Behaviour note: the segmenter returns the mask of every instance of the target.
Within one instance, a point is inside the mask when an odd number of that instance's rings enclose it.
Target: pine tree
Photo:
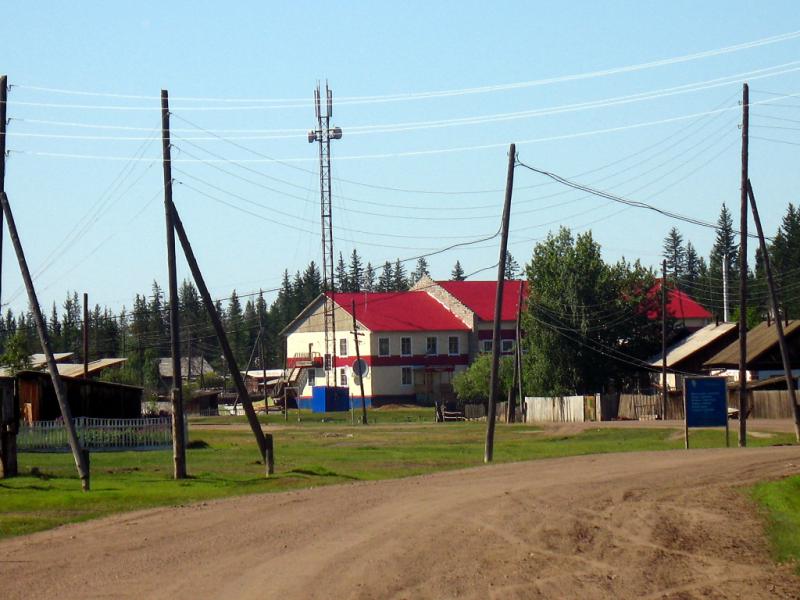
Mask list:
[[[519,265],[510,252],[506,252],[506,257],[504,273],[504,278],[508,280],[512,280],[516,278],[520,270]]]
[[[335,288],[337,292],[346,292],[350,290],[350,283],[342,254],[340,251],[338,262],[336,267],[335,276],[336,283]]]
[[[404,291],[409,288],[409,284],[405,268],[398,257],[395,263],[392,278],[392,286],[391,291]]]
[[[683,279],[690,293],[694,295],[693,291],[700,278],[700,258],[691,242],[687,242],[685,250],[684,273]]]
[[[800,296],[787,290],[800,283],[798,271],[800,267],[800,209],[789,203],[787,211],[782,220],[769,251],[772,259],[776,282],[779,289],[779,301],[791,317],[800,318]]]
[[[354,248],[351,255],[350,263],[347,278],[349,292],[359,292],[362,288],[364,276],[364,270],[362,262],[355,248]]]
[[[312,260],[307,267],[301,276],[302,284],[302,290],[300,294],[299,303],[301,307],[304,307],[315,299],[322,291],[322,280],[320,272],[314,260]]]
[[[672,227],[664,240],[663,247],[663,256],[666,261],[667,273],[670,276],[677,282],[683,275],[686,268],[686,251],[683,246],[683,237],[680,233],[677,227]]]
[[[412,285],[416,284],[424,276],[430,277],[427,260],[424,256],[418,258],[415,269],[412,273],[409,279],[409,284]]]
[[[388,261],[386,261],[383,266],[381,274],[378,279],[377,286],[377,291],[382,292],[387,292],[393,290],[394,278],[392,264]]]
[[[364,291],[371,292],[375,292],[376,280],[376,273],[374,267],[368,262],[364,272],[364,278],[363,287]]]
[[[466,279],[464,270],[461,265],[458,259],[455,264],[451,273],[451,280],[456,281],[462,281]]]
[[[716,299],[713,303],[717,305],[718,313],[722,313],[723,301],[723,262],[727,263],[728,269],[728,294],[729,304],[732,314],[733,306],[731,300],[735,297],[734,291],[738,277],[738,247],[735,240],[732,217],[724,202],[717,223],[717,231],[716,238],[709,257],[707,284],[709,291],[709,300]]]
[[[234,355],[238,364],[242,364],[246,363],[247,357],[247,350],[246,346],[247,338],[247,328],[243,318],[242,307],[235,289],[233,291],[229,301],[228,308],[225,314],[226,318],[225,326],[228,338]]]

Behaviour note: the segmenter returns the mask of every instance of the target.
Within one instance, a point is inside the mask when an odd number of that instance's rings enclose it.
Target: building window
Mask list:
[[[341,368],[340,371],[340,386],[344,387],[348,386],[347,372],[345,368]]]
[[[437,342],[437,337],[433,336],[428,336],[426,342],[426,355],[438,355]]]
[[[505,354],[511,353],[514,348],[514,340],[506,339],[501,341],[501,352]]]
[[[390,356],[390,339],[382,336],[379,340],[379,356]]]
[[[484,352],[490,352],[492,351],[493,341],[491,340],[482,340],[481,343],[481,351]]]
[[[459,355],[459,338],[456,336],[449,336],[448,343],[448,353],[451,355]]]
[[[339,341],[339,356],[343,356],[344,357],[348,356],[347,339],[342,337]]]
[[[308,382],[308,386],[314,387],[315,383],[316,375],[315,369],[308,369],[308,377],[307,375]]]
[[[411,337],[401,337],[401,356],[412,356],[412,341]]]
[[[413,375],[411,367],[401,367],[401,385],[405,386],[409,386],[413,384]]]

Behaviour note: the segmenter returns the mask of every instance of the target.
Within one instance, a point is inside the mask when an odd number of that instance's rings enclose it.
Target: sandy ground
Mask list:
[[[400,480],[335,486],[131,513],[0,542],[0,598],[387,598],[612,598],[644,600],[651,598],[800,598],[800,579],[788,569],[771,563],[759,518],[745,495],[734,486],[800,472],[800,449],[793,447],[613,454],[537,461],[450,472]]]

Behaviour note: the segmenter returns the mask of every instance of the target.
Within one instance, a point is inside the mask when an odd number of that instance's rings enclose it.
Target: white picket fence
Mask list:
[[[91,451],[157,450],[171,447],[172,441],[171,417],[128,419],[112,419],[77,417],[73,419],[81,446]],[[57,452],[69,450],[64,422],[60,419],[53,421],[39,421],[29,425],[23,424],[20,428],[17,440],[18,450],[30,452]]]

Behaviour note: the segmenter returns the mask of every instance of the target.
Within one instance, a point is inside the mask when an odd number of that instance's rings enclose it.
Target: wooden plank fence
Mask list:
[[[172,447],[171,417],[128,419],[110,419],[77,417],[73,419],[81,446],[87,450],[94,451],[156,450]],[[63,419],[51,421],[37,421],[30,425],[22,425],[17,438],[18,450],[26,452],[67,452],[69,448]]]
[[[595,396],[561,396],[559,397],[525,397],[527,412],[526,418],[528,423],[541,422],[581,422],[595,420]]]

